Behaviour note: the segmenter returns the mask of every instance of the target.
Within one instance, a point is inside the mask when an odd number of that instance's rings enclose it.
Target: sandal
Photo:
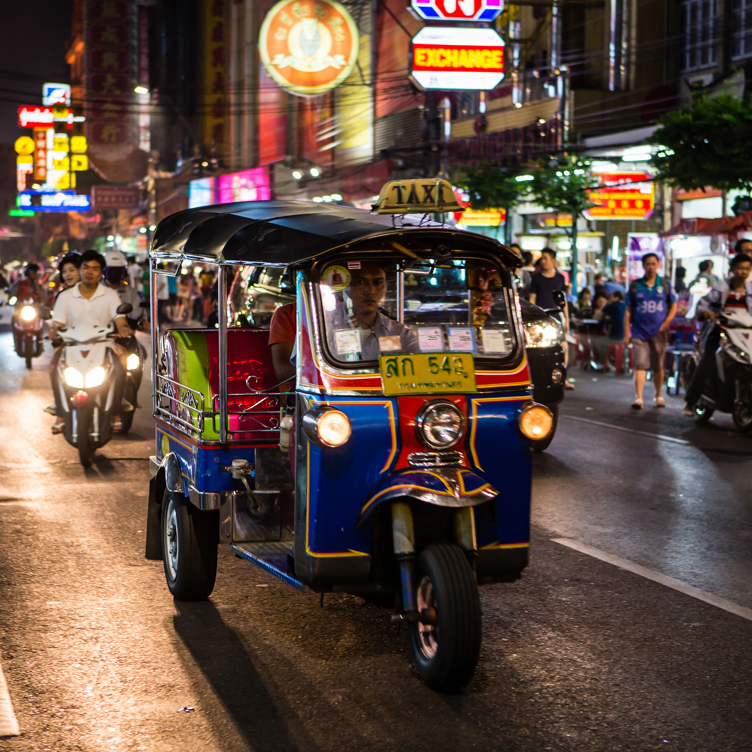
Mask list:
[[[56,421],[52,426],[52,434],[58,434],[63,433],[65,428],[65,421]]]
[[[657,396],[654,401],[655,407],[660,408],[665,408],[666,404],[663,397],[661,396]]]
[[[639,410],[641,410],[643,406],[643,400],[639,398],[636,398],[631,405],[632,409]]]

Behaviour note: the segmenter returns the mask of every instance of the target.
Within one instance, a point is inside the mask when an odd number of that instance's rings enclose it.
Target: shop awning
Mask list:
[[[739,216],[719,218],[699,218],[683,219],[667,231],[660,233],[660,237],[670,237],[700,235],[732,234],[742,232],[752,231],[752,212],[746,212]]]

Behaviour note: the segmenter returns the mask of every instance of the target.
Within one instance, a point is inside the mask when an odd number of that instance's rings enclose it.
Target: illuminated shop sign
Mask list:
[[[312,96],[327,92],[344,82],[350,75],[358,59],[359,45],[359,32],[349,12],[336,0],[281,0],[268,12],[262,24],[259,36],[259,49],[261,60],[269,76],[279,85],[297,95]]]
[[[71,190],[51,192],[28,190],[19,193],[16,203],[19,208],[31,210],[35,212],[67,212],[72,211],[85,212],[91,209],[90,195],[78,194]]]
[[[208,177],[190,181],[188,192],[188,208],[197,208],[211,205],[216,203],[215,177]]]
[[[57,83],[43,83],[43,104],[47,106],[51,106],[59,104],[70,106],[71,102],[71,87],[69,84]]]
[[[271,198],[270,174],[268,167],[261,167],[230,174],[221,175],[218,180],[219,187],[218,194],[218,200],[220,204],[237,202],[267,200]]]
[[[412,50],[411,75],[416,84],[424,89],[453,90],[490,90],[496,87],[504,77],[504,42],[497,32],[488,28],[436,27],[425,27],[412,39]]]
[[[467,21],[476,21],[489,22],[495,19],[500,15],[504,8],[504,0],[412,0],[411,5],[415,12],[422,18],[428,20],[451,20],[456,22]]]
[[[604,187],[590,194],[590,201],[596,205],[585,211],[588,218],[595,220],[640,220],[647,219],[655,207],[654,184],[649,175],[643,172],[616,172],[612,173],[599,173],[598,178]]]

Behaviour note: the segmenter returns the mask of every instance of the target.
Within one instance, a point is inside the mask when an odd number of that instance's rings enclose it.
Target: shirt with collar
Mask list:
[[[88,299],[83,296],[80,291],[80,282],[57,298],[53,313],[53,322],[67,328],[73,328],[85,324],[100,326],[107,326],[117,315],[117,309],[121,303],[120,297],[116,291],[103,285],[99,284],[93,295]]]

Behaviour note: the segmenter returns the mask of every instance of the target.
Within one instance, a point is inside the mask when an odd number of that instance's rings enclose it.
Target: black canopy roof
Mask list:
[[[161,221],[154,234],[151,249],[156,254],[173,254],[206,261],[286,266],[307,260],[327,251],[365,238],[398,232],[407,233],[438,229],[436,224],[411,229],[404,225],[395,230],[391,218],[370,214],[365,211],[336,204],[320,204],[302,201],[255,201],[210,206],[178,212]],[[495,246],[498,253],[499,244],[489,238],[473,236]]]

